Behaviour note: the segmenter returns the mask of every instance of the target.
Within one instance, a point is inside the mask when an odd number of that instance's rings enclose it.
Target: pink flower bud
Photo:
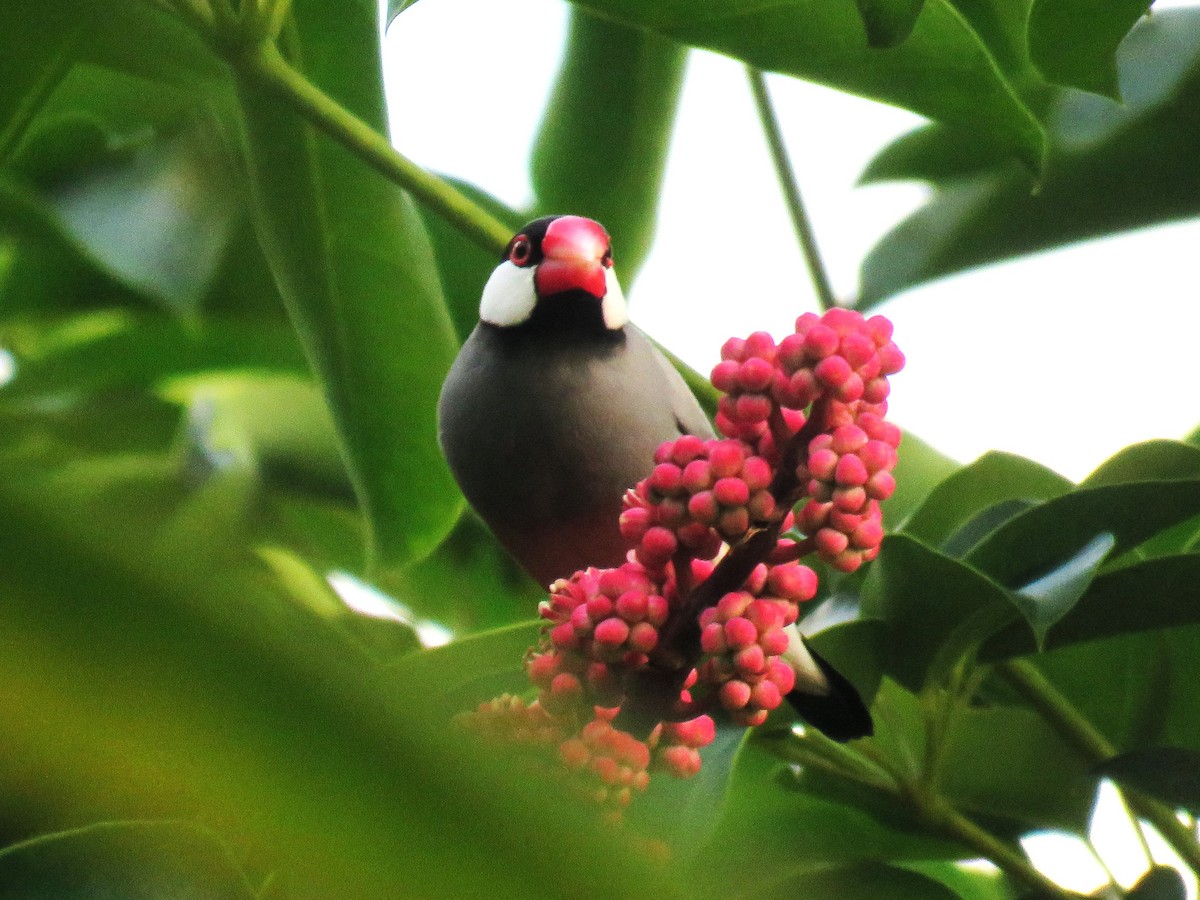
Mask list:
[[[726,621],[724,625],[725,637],[729,646],[736,650],[744,648],[756,643],[758,635],[757,628],[748,620],[739,616]]]

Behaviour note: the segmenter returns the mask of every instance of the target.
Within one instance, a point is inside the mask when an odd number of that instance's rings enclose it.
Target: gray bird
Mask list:
[[[614,272],[609,235],[596,221],[576,216],[548,216],[529,223],[512,238],[482,292],[479,323],[463,345],[443,385],[438,408],[440,442],[447,461],[467,500],[521,565],[543,585],[588,566],[613,567],[623,563],[627,549],[618,525],[624,492],[649,473],[656,447],[683,434],[713,438],[712,426],[681,377],[641,330],[628,321],[624,297]],[[795,634],[789,654],[797,673],[797,687],[788,698],[806,720],[835,739],[845,740],[871,733],[871,720],[855,688]]]

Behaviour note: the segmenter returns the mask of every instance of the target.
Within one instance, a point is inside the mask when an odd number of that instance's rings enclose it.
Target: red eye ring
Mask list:
[[[606,250],[601,260],[601,263],[604,268],[612,268],[613,264],[613,257],[611,248]]]
[[[532,252],[532,246],[528,238],[522,234],[514,238],[509,254],[509,260],[515,265],[520,266],[524,266],[529,262]]]

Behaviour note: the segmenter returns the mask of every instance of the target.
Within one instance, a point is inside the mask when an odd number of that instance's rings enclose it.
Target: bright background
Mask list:
[[[1182,437],[1198,423],[1193,387],[1198,367],[1200,222],[1193,221],[1094,242],[978,270],[909,291],[878,308],[893,320],[909,365],[894,381],[891,412],[899,423],[962,462],[992,447],[1021,453],[1077,480],[1122,446],[1151,437]],[[799,312],[815,308],[815,300],[771,165],[741,64],[710,52],[692,53],[665,181],[656,244],[637,282],[627,288],[635,321],[701,371],[709,371],[725,338],[761,329],[784,335]],[[527,161],[530,145],[559,61],[568,6],[557,0],[422,0],[404,12],[389,31],[384,60],[396,147],[426,167],[473,182],[513,206],[523,207],[531,198]],[[923,121],[910,113],[789,78],[771,77],[771,91],[827,267],[839,297],[855,294],[859,263],[874,242],[923,200],[927,188],[912,183],[855,187],[858,174],[881,147]],[[1158,0],[1156,8],[1197,4],[1180,0]],[[621,235],[614,235],[619,272]]]

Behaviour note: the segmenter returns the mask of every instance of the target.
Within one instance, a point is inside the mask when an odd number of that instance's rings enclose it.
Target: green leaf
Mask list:
[[[909,869],[870,861],[814,871],[801,871],[782,878],[768,888],[745,895],[756,900],[781,900],[802,897],[806,900],[844,900],[849,897],[869,897],[881,900],[959,900],[959,894],[941,882]]]
[[[1117,538],[1112,553],[1118,555],[1167,527],[1190,518],[1200,510],[1200,478],[1152,480],[1086,487],[1047,501],[1012,518],[990,534],[967,555],[966,560],[1001,583],[1013,587],[1041,576],[1103,532],[1110,532]]]
[[[1044,646],[1047,632],[1073,609],[1092,583],[1098,570],[1116,543],[1115,536],[1106,532],[1099,535],[1072,556],[1041,577],[1011,593],[1013,602],[1026,618],[1034,634],[1039,650]]]
[[[90,170],[45,191],[49,209],[65,230],[98,262],[122,281],[147,294],[161,299],[169,308],[181,313],[192,313],[209,286],[241,210],[233,192],[233,159],[217,145],[214,135],[197,126],[118,159],[98,159]]]
[[[902,531],[932,546],[941,547],[958,531],[982,511],[1008,500],[1039,501],[1062,495],[1072,488],[1071,482],[1046,467],[1021,457],[998,451],[991,451],[970,464],[951,474],[930,491],[922,503],[900,526]]]
[[[1012,900],[1012,893],[1002,872],[988,867],[981,867],[936,861],[930,862],[917,861],[902,863],[903,867],[918,872],[943,883],[955,891],[957,896],[965,900]]]
[[[1192,587],[1200,576],[1200,556],[1188,554],[1160,557],[1126,566],[1101,574],[1093,580],[1075,606],[1050,630],[1045,642],[1048,649],[1114,636],[1200,623],[1200,609],[1193,599]],[[988,642],[980,655],[990,660],[1029,653],[1035,649],[1027,630],[1009,627]]]
[[[880,160],[869,168],[867,180],[915,178],[931,180],[936,190],[933,199],[890,232],[871,251],[861,267],[859,308],[867,308],[907,288],[962,270],[1072,242],[1197,215],[1200,207],[1197,173],[1183,161],[1200,139],[1196,97],[1200,86],[1200,11],[1193,9],[1166,10],[1138,23],[1117,54],[1124,106],[1091,94],[1069,91],[1057,93],[1044,117],[1049,131],[1049,152],[1037,193],[1031,193],[1027,173],[1013,164],[995,163],[960,131],[936,125],[883,151]]]
[[[24,137],[29,126],[69,68],[83,27],[83,22],[73,21],[68,11],[59,4],[47,4],[26,0],[14,0],[0,7],[0,165],[6,163]]]
[[[1154,865],[1130,890],[1126,896],[1131,900],[1186,900],[1188,894],[1186,884],[1181,874],[1174,868],[1163,865]]]
[[[1104,462],[1081,483],[1080,487],[1089,488],[1127,483],[1163,480],[1200,478],[1200,449],[1185,443],[1169,440],[1151,440],[1126,447]]]
[[[0,612],[0,738],[0,790],[55,821],[94,821],[114,815],[142,818],[176,809],[237,834],[239,858],[253,857],[266,869],[286,871],[301,897],[524,897],[677,896],[616,832],[602,828],[548,782],[525,775],[499,748],[477,748],[446,727],[447,710],[438,696],[413,693],[385,678],[366,655],[296,603],[267,593],[259,580],[196,566],[186,554],[152,556],[124,536],[120,515],[97,524],[66,490],[21,491],[6,479],[0,486],[0,567],[5,573],[5,601]]]
[[[769,886],[777,874],[775,865],[747,866],[746,847],[753,847],[756,859],[784,862],[791,867],[812,869],[863,862],[888,862],[908,860],[958,858],[966,853],[965,849],[915,830],[891,827],[872,814],[844,803],[823,799],[801,789],[790,769],[773,754],[771,743],[760,730],[742,744],[734,760],[726,802],[720,810],[716,830],[697,859],[697,869],[689,883],[707,886],[706,896],[721,897],[740,895]]]
[[[919,691],[930,677],[938,677],[965,654],[1018,615],[1006,591],[977,570],[932,549],[904,534],[888,535],[863,587],[863,615],[883,619],[887,629],[881,640],[885,672],[911,691]]]
[[[924,4],[925,0],[857,0],[858,9],[866,31],[869,46],[879,49],[886,49],[901,43],[911,34]]]
[[[966,16],[947,0],[928,0],[908,40],[884,53],[870,48],[854,0],[791,0],[767,5],[751,0],[680,3],[676,0],[588,0],[576,4],[612,21],[653,32],[678,42],[716,51],[765,70],[784,73],[913,110],[938,121],[958,124],[970,130],[981,142],[1000,144],[1033,171],[1041,169],[1045,133],[1011,78],[1017,74],[1007,58],[1008,51],[985,26],[987,16]]]
[[[904,434],[895,471],[896,491],[882,506],[885,524],[890,529],[896,528],[896,523],[904,522],[925,499],[932,489],[960,467],[958,463],[938,451],[916,435],[910,432]]]
[[[1009,820],[1018,832],[1049,825],[1080,833],[1085,832],[1093,801],[1097,779],[1086,763],[1032,709],[996,707],[989,709],[967,709],[957,714],[947,746],[940,787],[957,806],[982,816]]]
[[[422,650],[405,656],[390,667],[389,681],[409,693],[424,696],[435,695],[443,701],[448,714],[466,710],[478,703],[502,693],[524,693],[532,687],[524,670],[524,660],[528,651],[538,643],[538,636],[544,623],[537,619],[458,639],[441,647]]]
[[[1171,747],[1154,747],[1130,751],[1111,758],[1098,767],[1099,774],[1112,779],[1125,786],[1150,795],[1173,807],[1185,809],[1194,815],[1200,815],[1200,751]]]
[[[317,134],[252,81],[241,81],[240,90],[244,107],[259,235],[303,345],[327,395],[357,493],[371,525],[374,551],[385,562],[399,565],[428,554],[446,536],[460,513],[462,501],[439,451],[436,436],[436,398],[455,349],[454,331],[441,296],[433,255],[419,216],[406,196],[340,146]],[[359,7],[333,9],[327,4],[303,0],[292,10],[299,24],[302,70],[328,93],[374,127],[386,133],[375,18]]]
[[[118,897],[128,900],[153,900],[167,896],[176,900],[253,900],[255,893],[228,850],[210,831],[187,822],[108,822],[79,829],[40,836],[0,850],[0,887],[5,895],[31,900],[97,900]]]
[[[577,7],[571,11],[567,38],[560,69],[533,146],[530,174],[540,214],[570,213],[588,216],[602,223],[612,236],[617,269],[627,289],[635,279],[653,241],[660,190],[683,77],[686,50],[680,44],[647,31],[603,20]]]
[[[1119,44],[1140,17],[1148,11],[1153,0],[1033,0],[1028,25],[1031,58],[1049,82],[1101,94],[1119,101],[1120,95],[1115,54]]]

